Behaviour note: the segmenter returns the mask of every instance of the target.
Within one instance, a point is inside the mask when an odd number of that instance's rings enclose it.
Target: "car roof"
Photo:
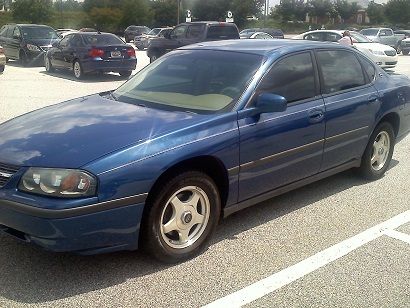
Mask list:
[[[187,22],[179,24],[180,25],[200,24],[213,25],[233,26],[237,26],[233,23],[224,22],[212,21],[196,21],[194,22]]]
[[[47,25],[37,24],[14,24],[10,23],[12,24],[8,24],[6,25],[12,26],[27,27],[44,27],[51,28],[51,27]]]
[[[198,49],[203,50],[211,50],[228,51],[262,55],[264,56],[270,54],[276,50],[281,49],[286,49],[294,51],[301,50],[307,50],[319,47],[327,48],[325,47],[338,48],[346,48],[344,46],[330,42],[322,42],[303,40],[290,40],[286,39],[276,40],[260,40],[256,39],[252,40],[241,40],[227,40],[221,41],[203,42],[178,48],[178,50],[194,50]]]

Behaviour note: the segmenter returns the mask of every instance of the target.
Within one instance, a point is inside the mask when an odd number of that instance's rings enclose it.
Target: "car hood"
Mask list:
[[[0,125],[0,162],[23,166],[32,166],[78,168],[105,155],[130,145],[135,144],[171,131],[182,129],[211,116],[185,112],[167,111],[158,110],[115,101],[104,98],[99,95],[93,95],[48,107],[32,112],[11,120]]]
[[[387,45],[376,43],[354,43],[354,47],[355,46],[359,49],[375,50],[380,51],[395,50],[395,49]]]

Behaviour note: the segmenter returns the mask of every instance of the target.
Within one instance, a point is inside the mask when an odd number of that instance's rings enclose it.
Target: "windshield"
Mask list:
[[[355,32],[350,32],[350,36],[355,40],[355,43],[371,43],[372,41],[365,36],[359,33]]]
[[[159,28],[156,28],[152,29],[149,33],[148,31],[148,35],[156,35],[162,30]]]
[[[94,35],[83,35],[84,41],[86,45],[90,46],[111,45],[120,45],[124,44],[123,41],[116,36],[111,34],[96,34]]]
[[[119,101],[161,109],[179,109],[197,112],[215,112],[226,108],[241,95],[250,79],[252,78],[262,62],[262,56],[251,54],[221,51],[184,50],[176,52],[160,58],[152,64],[148,66],[125,84],[113,92],[113,96]]]
[[[376,36],[378,32],[378,29],[363,29],[365,30],[361,30],[360,33],[366,36]]]
[[[22,27],[22,35],[27,39],[57,39],[59,38],[55,30],[49,27]]]

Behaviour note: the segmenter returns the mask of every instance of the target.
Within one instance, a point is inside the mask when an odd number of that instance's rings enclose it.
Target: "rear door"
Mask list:
[[[360,159],[368,141],[377,112],[380,106],[379,95],[372,82],[365,72],[354,51],[338,49],[339,50],[316,50],[316,56],[320,73],[321,85],[321,91],[324,99],[326,112],[325,116],[326,120],[326,130],[323,160],[321,171],[327,170],[340,165]]]
[[[324,103],[322,98],[319,94],[317,72],[312,60],[312,53],[308,51],[287,56],[278,60],[261,82],[254,96],[255,99],[260,93],[274,93],[285,97],[288,102],[287,110],[282,112],[264,113],[257,117],[246,116],[246,109],[238,112],[240,136],[240,169],[239,202],[267,192],[279,187],[315,174],[319,171],[322,158],[325,128],[324,117]],[[250,107],[254,106],[252,101]]]
[[[13,26],[15,27],[10,26],[8,32],[7,44],[8,52],[11,56],[13,58],[18,59],[19,57],[20,46],[22,41],[22,35],[20,30],[18,26]]]
[[[67,48],[69,48],[70,41],[73,37],[73,34],[68,34],[70,35],[66,35],[59,43],[58,46],[53,48],[51,53],[51,57],[52,65],[59,68],[66,68],[67,66],[65,59],[64,52],[66,52]]]

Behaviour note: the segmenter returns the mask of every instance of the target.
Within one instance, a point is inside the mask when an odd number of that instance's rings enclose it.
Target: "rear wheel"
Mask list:
[[[5,69],[5,67],[6,66],[2,65],[0,67],[0,73],[3,73]]]
[[[158,59],[160,57],[156,54],[153,54],[150,58],[150,63],[151,63]]]
[[[376,180],[382,177],[388,168],[391,161],[394,149],[395,139],[395,134],[393,128],[391,124],[387,122],[382,122],[377,126],[372,135],[367,146],[362,158],[361,165],[359,169],[360,174],[367,179],[372,180]]]
[[[128,77],[132,74],[132,71],[120,71],[119,73],[121,77],[127,78]]]
[[[84,75],[82,67],[79,61],[77,59],[73,64],[73,70],[75,78],[80,80],[81,79],[85,76]]]
[[[50,58],[47,56],[45,56],[45,68],[47,72],[52,72],[54,71],[54,67],[52,65]]]
[[[204,173],[197,171],[187,171],[176,176],[163,185],[155,194],[154,199],[147,204],[147,211],[144,217],[141,242],[141,246],[147,250],[147,252],[160,261],[168,263],[176,263],[190,258],[198,254],[206,247],[209,240],[214,232],[218,222],[221,208],[221,204],[219,194],[216,186],[213,180]]]
[[[403,55],[408,55],[409,54],[409,50],[402,50]]]

